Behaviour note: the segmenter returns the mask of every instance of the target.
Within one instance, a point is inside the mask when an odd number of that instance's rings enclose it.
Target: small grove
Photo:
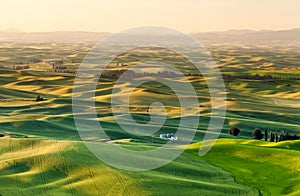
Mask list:
[[[255,128],[253,131],[253,138],[257,140],[260,140],[264,138],[265,141],[276,142],[284,141],[289,140],[299,140],[300,138],[300,136],[295,135],[297,134],[290,135],[288,131],[280,129],[282,130],[278,131],[270,131],[267,129],[264,130],[264,132],[259,129],[260,128]],[[239,128],[234,126],[229,129],[229,134],[234,136],[238,136],[241,131]]]

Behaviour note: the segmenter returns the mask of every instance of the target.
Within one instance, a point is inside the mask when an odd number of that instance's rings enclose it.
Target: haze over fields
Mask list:
[[[274,30],[262,30],[258,31],[250,30],[232,30],[215,32],[195,33],[190,34],[197,39],[202,42],[209,43],[231,43],[233,42],[254,44],[258,42],[285,42],[289,43],[293,41],[295,48],[300,40],[300,28],[294,28],[296,29],[272,31]],[[77,31],[66,31],[44,32],[23,32],[15,28],[11,28],[0,32],[0,41],[6,41],[29,42],[97,42],[110,35],[112,33],[104,32],[99,32]]]
[[[96,196],[152,196],[178,195],[197,196],[300,196],[300,0],[151,0],[0,0],[0,196]]]

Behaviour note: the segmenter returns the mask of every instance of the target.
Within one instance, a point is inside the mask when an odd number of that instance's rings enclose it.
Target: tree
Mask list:
[[[263,137],[262,131],[258,128],[255,128],[253,132],[253,137],[254,139],[261,140]]]
[[[265,141],[269,140],[268,139],[268,130],[266,128],[264,132],[266,133],[264,133]]]
[[[288,131],[284,131],[284,140],[287,140],[288,139],[289,135]]]
[[[284,141],[284,135],[282,130],[281,129],[280,134],[279,141]]]
[[[36,99],[36,102],[45,100],[39,95],[38,95]]]
[[[229,134],[234,136],[238,136],[239,132],[240,134],[240,129],[234,126],[230,128],[229,133]]]
[[[271,131],[270,142],[274,142],[275,140],[275,134],[272,132]]]

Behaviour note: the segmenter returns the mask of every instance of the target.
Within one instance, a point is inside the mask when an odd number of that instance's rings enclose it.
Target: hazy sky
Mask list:
[[[0,0],[0,30],[4,30],[12,27],[28,32],[39,31],[56,31],[73,30],[88,31],[117,32],[132,27],[150,25],[155,25],[171,27],[187,33],[205,31],[219,31],[231,29],[251,29],[255,30],[266,29],[287,29],[300,27],[300,0]]]

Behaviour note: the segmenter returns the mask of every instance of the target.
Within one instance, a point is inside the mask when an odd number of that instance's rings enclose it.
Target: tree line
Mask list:
[[[278,131],[270,131],[267,129],[264,130],[264,134],[259,128],[255,128],[253,131],[253,138],[259,140],[263,139],[263,137],[265,141],[276,142],[284,141],[289,140],[296,140],[300,139],[300,136],[295,135],[297,134],[292,135],[291,136],[287,130],[280,129],[282,130]],[[241,131],[239,128],[234,126],[229,129],[229,134],[234,136],[238,136]]]
[[[222,75],[223,79],[237,79],[254,80],[288,80],[300,80],[300,77],[292,76],[281,76],[263,75],[256,74],[254,75],[247,75],[245,74],[241,75],[223,74]],[[188,73],[183,75],[188,76],[195,76],[204,77],[201,74],[195,73]]]
[[[234,75],[226,74],[222,74],[223,76],[223,78],[232,79],[239,79],[256,80],[278,80],[282,79],[295,80],[300,80],[300,77],[291,76],[289,77],[276,76],[268,75],[261,75],[257,74],[253,75]]]

